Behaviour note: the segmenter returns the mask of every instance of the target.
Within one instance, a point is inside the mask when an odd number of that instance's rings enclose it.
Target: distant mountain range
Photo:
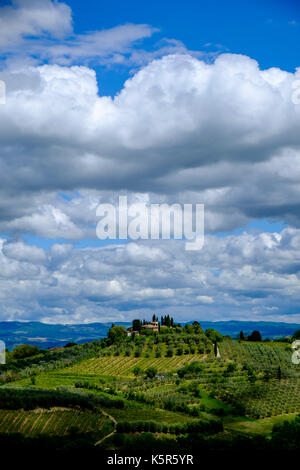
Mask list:
[[[6,343],[6,347],[10,350],[16,346],[22,344],[29,344],[36,345],[41,348],[47,348],[64,346],[66,343],[71,342],[81,343],[88,342],[105,337],[112,323],[96,323],[72,325],[54,324],[49,324],[37,322],[13,322],[0,322],[0,339]],[[119,323],[127,327],[130,323]]]
[[[267,338],[274,339],[287,336],[292,336],[297,329],[300,329],[300,324],[294,323],[272,322],[266,322],[262,321],[258,322],[252,321],[228,321],[206,322],[204,321],[200,323],[203,329],[211,328],[215,329],[224,335],[229,335],[233,338],[235,338],[239,335],[240,331],[242,331],[247,334],[251,334],[252,330],[258,330],[261,334],[263,339]]]
[[[97,323],[70,325],[54,324],[48,324],[37,322],[13,322],[0,322],[0,339],[6,343],[6,347],[10,350],[16,346],[22,344],[29,344],[36,345],[41,348],[47,348],[64,346],[67,342],[74,342],[79,343],[90,342],[105,337],[112,323]],[[203,329],[214,328],[224,335],[229,335],[233,338],[237,337],[241,329],[245,334],[250,333],[254,330],[259,330],[263,338],[269,337],[271,339],[287,336],[292,336],[296,329],[300,329],[300,324],[294,324],[278,322],[262,322],[240,321],[221,321],[215,322],[199,321]],[[122,322],[116,322],[115,324],[122,325],[127,328],[132,323]]]

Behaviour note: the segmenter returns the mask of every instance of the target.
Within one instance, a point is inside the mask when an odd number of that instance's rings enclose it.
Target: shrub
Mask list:
[[[197,361],[195,361],[188,364],[186,365],[182,368],[177,371],[178,376],[182,378],[186,376],[187,375],[198,375],[204,368],[203,364],[201,364]]]
[[[24,344],[25,345],[21,345],[14,348],[12,355],[14,359],[22,359],[36,355],[39,353],[39,348],[36,346],[35,346]]]
[[[166,357],[172,357],[174,352],[174,350],[173,346],[169,346],[166,353]]]
[[[157,374],[157,368],[153,367],[148,367],[150,368],[146,369],[145,373],[147,378],[151,379],[155,377]]]
[[[135,366],[133,370],[133,374],[136,376],[140,375],[144,372],[143,371],[139,366]]]

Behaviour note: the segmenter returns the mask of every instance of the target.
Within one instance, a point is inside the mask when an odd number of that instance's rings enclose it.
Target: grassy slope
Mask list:
[[[67,434],[71,428],[77,427],[82,432],[87,432],[94,431],[100,433],[104,423],[107,419],[100,413],[95,414],[90,411],[82,411],[70,409],[60,409],[56,408],[51,410],[36,410],[32,411],[14,410],[0,410],[0,425],[1,433],[21,433],[27,437],[31,437],[42,434],[49,434],[61,436]]]
[[[281,423],[284,421],[291,421],[298,415],[298,411],[297,413],[292,413],[275,416],[270,417],[256,420],[251,418],[245,419],[238,418],[234,419],[231,417],[224,425],[225,429],[237,431],[245,433],[266,435],[270,434],[274,425]]]
[[[166,372],[174,369],[175,370],[192,361],[203,359],[201,355],[194,355],[186,355],[169,357],[162,357],[158,358],[152,357],[147,358],[143,357],[138,358],[122,356],[112,357],[102,357],[89,359],[66,369],[61,370],[61,374],[80,374],[93,375],[126,376],[133,377],[133,369],[137,366],[144,370],[150,367],[156,367],[159,372]]]
[[[129,402],[125,402],[125,409],[108,408],[104,408],[104,410],[114,417],[118,421],[153,421],[165,423],[183,423],[193,421],[197,419],[186,415],[165,410],[150,407],[142,404]]]
[[[277,367],[279,363],[284,367],[290,367],[290,353],[285,343],[248,343],[233,341],[225,341],[220,344],[221,360],[211,360],[207,362],[204,355],[194,354],[169,357],[164,357],[167,347],[163,345],[163,357],[156,358],[153,352],[147,358],[143,352],[143,357],[125,356],[102,356],[82,361],[72,366],[49,372],[45,372],[36,376],[36,386],[44,388],[55,388],[62,385],[67,386],[74,386],[77,381],[86,381],[92,385],[97,385],[102,377],[108,382],[112,379],[133,381],[133,368],[138,365],[144,370],[151,366],[157,367],[159,372],[174,371],[185,364],[197,360],[201,360],[205,366],[204,377],[199,383],[202,390],[201,396],[198,400],[188,396],[191,405],[204,405],[207,412],[222,408],[230,412],[230,407],[219,400],[208,395],[209,390],[215,387],[209,382],[212,375],[217,372],[221,377],[228,363],[234,361],[239,365],[237,370],[230,379],[232,383],[241,381],[241,385],[245,381],[246,373],[242,372],[240,364],[247,362],[256,367],[259,376],[261,368],[270,365]],[[126,420],[131,421],[144,419],[173,423],[178,423],[195,419],[182,413],[168,411],[142,404],[125,400],[125,406],[123,410],[109,409],[105,410],[119,421]],[[266,434],[271,433],[272,425],[285,419],[293,419],[296,413],[292,413],[261,419],[227,416],[224,421],[226,428],[240,432]],[[151,390],[145,390],[148,396],[158,397],[178,394],[175,385],[165,385],[161,386],[154,384]],[[25,378],[14,383],[20,386],[32,386],[30,378]],[[209,416],[206,412],[202,416]]]

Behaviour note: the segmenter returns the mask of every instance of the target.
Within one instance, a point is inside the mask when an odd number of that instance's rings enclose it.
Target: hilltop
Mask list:
[[[124,326],[111,326],[106,338],[83,344],[73,345],[53,351],[35,349],[34,355],[27,356],[8,352],[6,365],[0,366],[0,442],[13,442],[15,446],[38,445],[76,447],[77,443],[94,452],[137,449],[141,452],[148,449],[169,449],[171,445],[175,453],[184,448],[186,452],[236,449],[243,443],[248,450],[257,448],[269,450],[287,445],[295,449],[299,447],[300,418],[296,418],[300,408],[300,369],[291,360],[291,340],[279,341],[239,340],[224,336],[214,329],[203,329],[198,322],[179,326],[171,320],[170,327],[160,323],[157,332],[148,327],[155,322],[144,323],[139,320],[134,320],[132,329],[126,330]],[[290,436],[285,443],[284,435]],[[19,442],[15,442],[17,431]]]

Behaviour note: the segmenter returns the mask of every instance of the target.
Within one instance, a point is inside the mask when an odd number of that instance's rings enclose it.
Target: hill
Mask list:
[[[291,361],[292,348],[290,342],[251,342],[225,338],[216,331],[205,331],[197,324],[182,327],[162,328],[159,333],[145,330],[127,337],[123,328],[112,328],[105,339],[51,351],[41,351],[34,356],[16,360],[10,352],[5,365],[0,366],[0,443],[12,442],[16,447],[16,431],[21,444],[38,446],[40,441],[49,446],[81,446],[100,453],[113,451],[152,450],[195,452],[219,449],[226,450],[239,449],[243,442],[248,450],[299,449],[300,418],[296,418],[300,410],[300,368]]]

